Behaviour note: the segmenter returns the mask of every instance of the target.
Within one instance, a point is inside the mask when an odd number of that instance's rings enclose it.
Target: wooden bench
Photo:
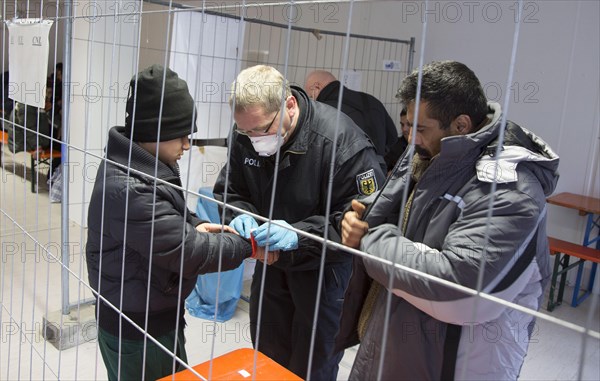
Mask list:
[[[37,178],[35,169],[41,164],[45,164],[51,167],[51,163],[53,159],[57,158],[61,158],[61,153],[60,149],[56,150],[52,150],[48,149],[38,148],[27,152],[31,157],[31,191],[35,193],[37,182]],[[0,130],[0,150],[1,152],[3,144],[8,144],[8,132]],[[2,156],[4,155],[0,152],[0,167],[2,164]]]
[[[27,151],[31,156],[31,191],[35,193],[37,186],[37,181],[36,168],[41,164],[45,164],[49,166],[51,171],[52,160],[56,158],[61,158],[61,150],[54,150],[39,148],[35,150]]]
[[[586,298],[592,292],[597,264],[600,262],[600,250],[594,248],[588,247],[551,237],[549,237],[550,254],[555,255],[554,266],[551,282],[547,310],[551,312],[554,308],[562,303],[567,272],[574,267],[579,266],[574,296],[578,304]],[[586,260],[594,262],[591,273],[588,288],[581,297],[578,296],[583,270],[583,265]],[[554,293],[556,288],[556,284],[559,275],[561,275],[556,302],[554,299]],[[570,257],[575,257],[580,259],[574,263],[569,264]]]

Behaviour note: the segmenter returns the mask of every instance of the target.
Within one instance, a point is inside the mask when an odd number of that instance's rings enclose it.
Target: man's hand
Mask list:
[[[231,233],[239,235],[239,234],[236,230],[229,226],[225,225],[210,223],[203,223],[196,226],[196,230],[200,232],[216,233],[220,233],[223,228],[223,231],[227,233]]]
[[[279,250],[275,251],[270,250],[265,259],[265,247],[257,247],[256,249],[255,256],[257,260],[265,264],[270,265],[274,263],[278,260],[280,254]]]
[[[342,243],[347,246],[357,249],[359,248],[362,237],[368,232],[369,227],[367,222],[361,220],[361,219],[366,208],[366,206],[356,200],[352,200],[351,206],[352,210],[345,213],[341,226],[342,228]]]

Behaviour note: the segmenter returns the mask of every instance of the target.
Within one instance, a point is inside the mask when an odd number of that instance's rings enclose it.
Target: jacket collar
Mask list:
[[[329,99],[333,95],[333,99],[337,99],[338,97],[340,85],[340,81],[335,81],[331,82],[322,89],[317,97],[317,101],[321,101],[321,102]],[[346,91],[346,89],[343,90]]]
[[[296,126],[289,140],[282,147],[282,153],[287,152],[299,154],[304,154],[308,149],[310,132],[314,109],[313,104],[315,102],[310,99],[303,89],[295,86],[291,86],[292,94],[296,98],[300,112],[298,118]]]
[[[543,140],[531,132],[510,121],[506,122],[505,134],[499,157],[495,158],[502,121],[502,113],[500,105],[495,102],[489,102],[488,123],[480,129],[470,134],[452,136],[442,139],[440,154],[434,160],[429,169],[437,173],[452,173],[453,169],[475,164],[479,181],[490,182],[494,181],[494,172],[496,176],[495,181],[502,183],[517,181],[517,166],[521,163],[528,163],[547,194],[551,193],[555,187],[558,177],[557,171],[559,158]],[[497,161],[499,169],[493,170],[494,166]]]
[[[480,181],[487,182],[510,183],[518,180],[517,169],[519,165],[528,166],[541,185],[546,195],[550,194],[554,191],[558,178],[558,171],[559,157],[546,142],[532,132],[507,120],[501,147],[498,151],[499,135],[487,146],[483,154],[476,163],[477,176]],[[499,134],[502,122],[498,119],[493,127]]]
[[[447,161],[448,160],[463,160],[474,155],[479,157],[487,145],[498,136],[501,116],[502,115],[500,105],[494,102],[489,102],[488,105],[489,110],[488,115],[488,123],[478,130],[470,134],[450,136],[442,139],[441,144],[441,148],[439,156],[437,160]]]
[[[135,176],[146,182],[152,184],[155,173],[155,165],[158,160],[158,164],[156,170],[156,177],[165,181],[173,182],[174,179],[179,181],[179,171],[178,166],[172,167],[162,162],[125,136],[125,127],[121,126],[117,126],[110,129],[108,142],[106,148],[106,154],[108,159],[135,170],[143,173],[148,176]],[[129,162],[129,149],[131,145],[131,159]]]

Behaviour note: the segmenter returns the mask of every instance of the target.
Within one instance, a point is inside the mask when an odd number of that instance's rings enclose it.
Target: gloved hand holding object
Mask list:
[[[259,247],[257,244],[253,234],[254,229],[251,234],[252,254],[250,258],[255,259],[267,265],[270,265],[274,263],[278,260],[280,252],[278,250],[274,251],[270,250],[267,253],[265,247]]]
[[[253,229],[258,228],[258,224],[254,218],[250,216],[245,214],[241,214],[233,219],[230,223],[229,226],[235,229],[243,238],[250,239],[250,231]]]
[[[258,246],[263,247],[269,244],[269,250],[275,251],[276,250],[281,250],[286,251],[293,250],[298,248],[298,237],[297,233],[284,227],[293,227],[283,220],[275,220],[270,225],[268,222],[263,224],[252,232]]]

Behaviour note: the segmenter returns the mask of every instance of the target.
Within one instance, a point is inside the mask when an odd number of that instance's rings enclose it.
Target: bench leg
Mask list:
[[[35,193],[36,187],[36,179],[35,172],[36,174],[35,167],[35,159],[33,153],[31,156],[31,192],[34,193]]]
[[[594,283],[597,267],[597,263],[593,263],[588,284],[587,290],[582,294],[584,295],[579,296],[581,288],[581,284],[584,265],[585,261],[582,261],[578,268],[578,271],[574,290],[571,303],[572,307],[576,307],[588,297],[592,291]]]
[[[565,254],[562,255],[561,263],[562,269],[560,270],[561,276],[559,288],[557,301],[557,305],[560,305],[562,302],[567,278],[567,274],[569,267],[570,256]],[[571,267],[573,266],[572,264]]]
[[[554,266],[551,280],[547,310],[552,311],[556,306],[560,304],[560,298],[555,303],[554,298],[554,294],[556,286],[557,278],[558,278],[561,259],[561,253],[557,253],[555,256]],[[562,282],[562,277],[561,280]]]
[[[596,274],[598,263],[593,263],[592,266],[590,273],[590,278],[588,284],[588,289],[591,293],[593,290],[593,288]]]

